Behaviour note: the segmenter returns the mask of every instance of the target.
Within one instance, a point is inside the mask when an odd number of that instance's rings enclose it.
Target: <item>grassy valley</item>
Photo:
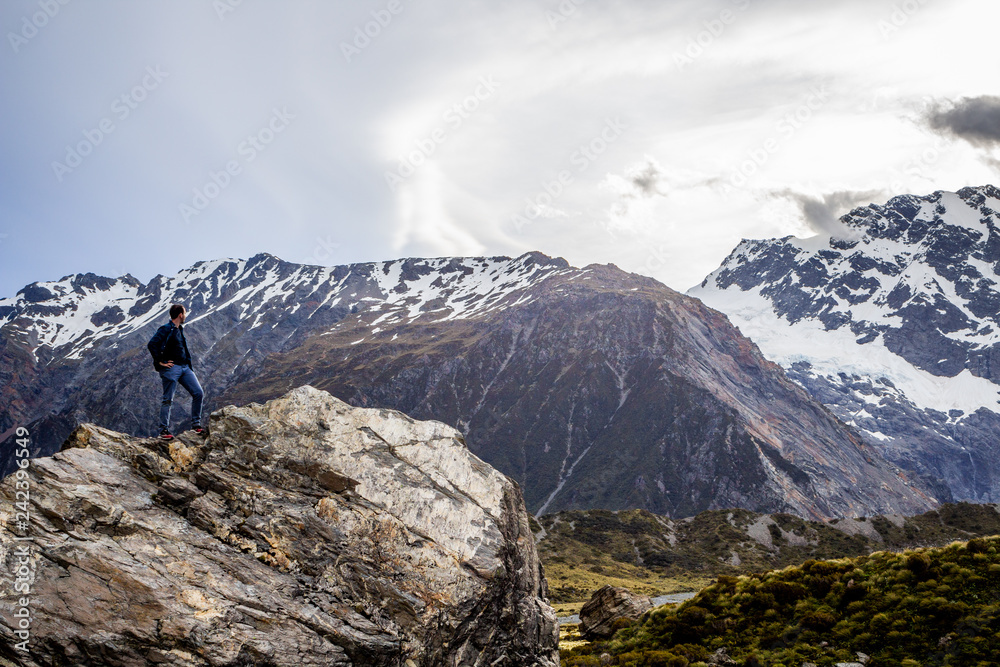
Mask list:
[[[814,523],[786,514],[764,515],[742,510],[709,511],[688,519],[672,520],[642,510],[562,512],[541,517],[534,525],[553,603],[560,616],[576,613],[597,587],[610,584],[651,596],[687,590],[701,592],[684,605],[659,607],[609,642],[580,642],[573,626],[563,627],[563,665],[696,665],[714,659],[721,665],[833,665],[839,662],[856,662],[858,652],[872,656],[868,666],[942,664],[995,665],[979,659],[993,650],[1000,655],[997,603],[1000,598],[1000,537],[1000,510],[997,506],[957,503],[913,517],[885,516]],[[733,664],[714,654],[724,647]],[[951,656],[948,662],[930,660],[935,656]],[[914,655],[929,660],[914,662]]]
[[[801,565],[765,573],[733,577],[724,575],[694,598],[675,608],[662,607],[647,614],[639,622],[618,632],[611,641],[586,644],[562,652],[562,664],[571,667],[595,665],[701,667],[726,655],[733,665],[834,665],[840,663],[860,663],[872,667],[917,667],[925,665],[995,665],[1000,651],[1000,537],[976,539],[943,547],[911,550],[900,553],[881,551],[864,556],[821,561],[809,560]]]
[[[881,550],[897,551],[909,548],[939,546],[958,540],[1000,534],[1000,512],[996,506],[956,503],[913,517],[889,516],[836,520],[828,523],[804,520],[788,514],[764,515],[744,510],[707,511],[687,519],[671,520],[642,510],[612,511],[599,510],[562,512],[541,517],[535,528],[552,599],[557,607],[569,608],[570,603],[586,601],[596,588],[609,583],[651,596],[685,590],[698,590],[721,575],[734,576],[798,565],[806,561],[860,556]]]

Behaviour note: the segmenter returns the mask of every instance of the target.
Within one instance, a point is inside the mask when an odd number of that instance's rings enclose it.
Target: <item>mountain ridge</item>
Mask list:
[[[925,510],[948,497],[882,460],[874,450],[769,361],[718,312],[655,281],[603,264],[578,269],[537,252],[514,258],[446,258],[326,267],[296,265],[265,254],[239,261],[213,260],[142,286],[73,277],[62,284],[41,283],[0,304],[0,355],[7,359],[10,382],[0,404],[0,427],[47,418],[50,438],[40,429],[35,453],[59,447],[59,430],[86,420],[129,433],[149,432],[159,401],[159,384],[149,370],[144,346],[171,301],[183,301],[192,311],[187,334],[209,405],[268,400],[304,383],[322,388],[355,405],[387,407],[456,425],[476,445],[475,453],[520,483],[532,513],[598,506],[614,509],[635,506],[677,516],[728,505],[817,517]]]
[[[997,285],[1000,266],[1000,189],[990,185],[922,196],[901,195],[883,204],[855,208],[841,219],[847,233],[859,232],[855,239],[825,235],[742,241],[713,274],[687,293],[722,311],[772,359],[845,422],[856,426],[866,441],[900,466],[944,481],[956,499],[991,502],[1000,497],[999,445],[995,434],[1000,431],[1000,295]]]

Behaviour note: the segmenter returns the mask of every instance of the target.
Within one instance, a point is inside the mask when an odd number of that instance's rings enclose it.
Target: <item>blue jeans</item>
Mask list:
[[[178,383],[190,394],[192,399],[191,414],[193,426],[199,426],[201,421],[201,415],[204,393],[196,376],[192,369],[187,365],[174,364],[173,366],[160,372],[163,388],[162,402],[160,412],[160,431],[169,430],[169,425],[172,400]]]

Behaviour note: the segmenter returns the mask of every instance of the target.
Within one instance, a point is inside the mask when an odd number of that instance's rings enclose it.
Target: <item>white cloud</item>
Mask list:
[[[460,0],[410,4],[349,63],[340,49],[385,3],[244,3],[222,20],[203,2],[180,0],[157,4],[115,2],[65,7],[44,32],[0,62],[6,92],[2,99],[0,214],[7,220],[0,294],[12,293],[28,282],[120,263],[119,257],[143,257],[141,280],[210,257],[245,256],[264,250],[292,259],[310,254],[318,237],[337,242],[337,263],[386,258],[395,254],[512,254],[536,248],[579,264],[610,261],[684,289],[713,269],[739,239],[809,229],[800,210],[786,205],[776,220],[764,215],[769,191],[812,193],[953,189],[996,179],[995,167],[963,141],[945,141],[919,124],[924,98],[953,100],[997,94],[987,73],[1000,65],[994,37],[1000,6],[990,0],[926,3],[887,37],[878,28],[893,6],[854,0],[819,3],[753,0],[742,11],[734,0],[586,2],[553,29],[546,16],[559,2]],[[157,239],[180,222],[176,206],[231,158],[242,140],[262,126],[275,106],[293,109],[298,117],[183,234],[192,241],[171,252],[148,256]],[[55,182],[50,167],[150,65],[161,65],[171,76],[62,184]],[[384,176],[441,125],[448,131],[422,166],[393,193]],[[569,181],[529,226],[515,230],[510,219],[565,173]],[[448,125],[443,114],[475,93],[485,75],[501,85],[458,125]],[[691,65],[679,68],[674,54],[715,29],[724,9],[736,13]],[[594,142],[609,119],[617,118],[628,127],[583,167],[573,156]],[[781,122],[802,109],[817,86],[825,85],[830,96],[791,132]],[[768,155],[741,187],[723,188],[762,149]],[[9,2],[0,8],[4,25],[18,25],[25,5]]]
[[[457,194],[456,187],[434,163],[428,163],[399,189],[399,223],[393,236],[392,249],[398,255],[436,256],[475,255],[482,253],[487,249],[476,237],[465,221],[456,215],[455,201]]]

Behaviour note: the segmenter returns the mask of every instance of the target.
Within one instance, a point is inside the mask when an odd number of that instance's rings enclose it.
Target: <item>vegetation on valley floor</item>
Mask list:
[[[764,515],[744,510],[707,511],[688,519],[672,520],[641,510],[612,512],[604,510],[568,511],[541,517],[534,525],[552,601],[560,615],[575,613],[594,591],[607,583],[650,596],[686,590],[696,591],[713,582],[720,575],[735,576],[801,564],[806,561],[861,556],[880,550],[898,551],[909,548],[947,545],[950,541],[1000,534],[1000,515],[995,506],[957,502],[914,517],[880,516],[857,520],[845,519],[828,523],[806,520],[787,514]]]
[[[621,629],[611,641],[581,645],[562,652],[562,664],[571,667],[609,664],[623,666],[658,665],[703,667],[720,648],[739,665],[833,665],[839,662],[855,662],[865,653],[868,667],[917,667],[923,665],[995,665],[1000,651],[1000,537],[974,539],[944,547],[909,550],[899,553],[883,551],[852,558],[813,560],[779,570],[735,577],[722,575],[693,599],[674,608],[662,607],[646,614],[638,623]]]

